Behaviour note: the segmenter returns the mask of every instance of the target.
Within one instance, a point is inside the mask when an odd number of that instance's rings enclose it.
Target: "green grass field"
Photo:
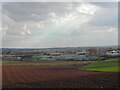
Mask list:
[[[116,58],[111,58],[113,59],[109,59],[101,61],[94,61],[90,64],[86,66],[85,66],[82,68],[79,69],[85,70],[98,71],[102,71],[115,72],[119,72],[120,71],[119,68],[118,64],[120,63],[120,59]]]

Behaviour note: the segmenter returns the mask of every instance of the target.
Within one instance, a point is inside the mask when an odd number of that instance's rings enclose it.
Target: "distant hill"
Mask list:
[[[106,48],[104,49],[109,48],[117,49],[119,46],[89,46],[87,47],[62,47],[48,48],[0,48],[0,51],[28,51],[41,50],[54,50],[67,49],[89,49],[98,48],[99,49]]]

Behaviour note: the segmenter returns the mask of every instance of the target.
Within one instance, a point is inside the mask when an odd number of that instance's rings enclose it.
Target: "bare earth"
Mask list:
[[[2,67],[2,87],[5,88],[118,88],[119,85],[118,80],[119,80],[118,75],[120,73],[116,72],[98,72],[88,71],[84,71],[77,69],[81,66],[48,66],[50,67],[44,66],[9,66],[7,65]]]

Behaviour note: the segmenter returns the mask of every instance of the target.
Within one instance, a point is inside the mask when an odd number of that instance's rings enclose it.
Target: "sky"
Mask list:
[[[118,3],[116,2],[3,2],[2,5],[2,26],[0,30],[1,32],[2,30],[2,47],[7,48],[42,48],[61,47],[73,47],[94,46],[104,46],[117,45],[118,43]]]

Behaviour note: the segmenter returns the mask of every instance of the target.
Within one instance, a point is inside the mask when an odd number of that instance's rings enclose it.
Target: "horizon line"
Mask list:
[[[19,49],[17,48],[22,49],[31,49],[29,48],[34,49],[39,49],[52,48],[71,48],[84,47],[115,47],[113,46],[117,47],[118,46],[119,48],[120,45],[104,45],[102,46],[71,46],[59,47],[1,47],[1,49],[4,48],[10,48]]]

